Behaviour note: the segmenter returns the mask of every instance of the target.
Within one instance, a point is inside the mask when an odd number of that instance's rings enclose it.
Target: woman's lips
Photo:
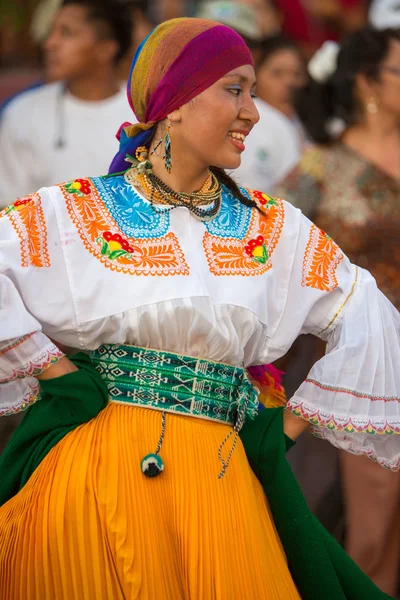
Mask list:
[[[232,131],[228,133],[228,137],[234,146],[240,150],[240,151],[244,151],[245,147],[244,142],[246,138],[246,133],[237,131]]]
[[[228,136],[231,143],[242,152],[245,150],[245,146],[243,142],[238,139],[233,138],[229,136]]]

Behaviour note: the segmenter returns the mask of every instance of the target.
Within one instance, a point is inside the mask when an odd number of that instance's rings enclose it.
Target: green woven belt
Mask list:
[[[91,359],[107,385],[110,396],[110,401],[149,408],[217,421],[232,425],[236,424],[239,414],[244,411],[243,417],[254,417],[258,410],[258,391],[249,380],[245,369],[225,364],[163,351],[125,345],[116,345],[104,344],[91,353]]]

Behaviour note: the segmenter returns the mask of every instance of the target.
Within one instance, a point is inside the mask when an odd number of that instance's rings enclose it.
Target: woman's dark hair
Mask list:
[[[292,40],[282,35],[277,35],[268,38],[262,41],[259,45],[260,55],[257,59],[256,69],[262,66],[263,63],[276,53],[283,51],[288,50],[295,52],[304,63],[304,67],[306,65],[304,57],[302,52],[298,45]]]
[[[242,193],[239,187],[233,179],[228,175],[224,169],[216,167],[210,167],[211,172],[215,175],[221,184],[228,188],[237,199],[243,204],[249,207],[257,209],[259,213],[265,216],[264,211],[259,207],[255,201],[249,198]]]
[[[338,57],[336,70],[325,83],[319,83],[310,78],[308,85],[298,92],[295,102],[297,113],[310,136],[316,143],[325,144],[332,141],[332,135],[329,130],[329,122],[335,117],[341,119],[347,127],[356,121],[358,112],[358,104],[355,92],[355,79],[358,74],[363,74],[371,80],[379,81],[380,73],[380,67],[388,52],[392,40],[400,40],[400,31],[390,29],[378,30],[368,26],[346,38],[341,47]]]
[[[89,20],[94,22],[98,27],[99,33],[102,37],[114,40],[118,43],[118,50],[115,57],[115,63],[119,62],[130,50],[132,42],[133,18],[133,10],[136,6],[135,2],[131,0],[63,0],[63,6],[72,4],[84,7],[87,11],[87,15]]]

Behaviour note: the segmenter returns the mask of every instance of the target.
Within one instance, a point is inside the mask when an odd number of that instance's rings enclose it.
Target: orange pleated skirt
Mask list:
[[[263,490],[250,468],[242,445],[239,440],[225,477],[217,479],[221,466],[217,456],[218,447],[230,428],[222,424],[190,417],[167,414],[166,433],[161,453],[166,470],[153,480],[142,475],[140,464],[145,454],[155,451],[161,428],[161,412],[150,409],[111,404],[95,419],[70,433],[52,449],[20,492],[0,509],[0,599],[5,600],[244,600],[299,600],[299,596],[287,566],[285,555],[275,528]]]

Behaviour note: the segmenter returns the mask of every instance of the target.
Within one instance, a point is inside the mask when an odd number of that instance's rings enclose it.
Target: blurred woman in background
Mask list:
[[[307,76],[305,60],[298,46],[291,40],[278,35],[265,40],[261,47],[261,57],[258,63],[257,74],[257,93],[260,98],[279,111],[288,118],[299,140],[299,145],[303,144],[305,139],[304,130],[296,113],[294,102],[296,92],[307,84]]]
[[[256,65],[257,83],[257,94],[256,105],[261,119],[247,141],[241,164],[234,174],[235,181],[245,186],[256,185],[260,188],[272,193],[273,187],[287,175],[298,162],[305,143],[305,132],[295,112],[294,99],[297,91],[307,83],[307,76],[305,62],[296,44],[280,36],[273,36],[260,43],[254,56]]]
[[[305,150],[298,166],[290,173],[279,187],[277,193],[299,207],[336,241],[355,264],[369,269],[386,295],[400,309],[400,32],[388,29],[381,31],[365,28],[346,39],[338,55],[333,46],[324,47],[308,68],[313,78],[301,94],[296,107],[309,136],[316,143]],[[346,514],[346,549],[367,574],[388,594],[396,594],[400,557],[400,475],[382,469],[367,459],[348,454],[341,456],[343,491]]]

